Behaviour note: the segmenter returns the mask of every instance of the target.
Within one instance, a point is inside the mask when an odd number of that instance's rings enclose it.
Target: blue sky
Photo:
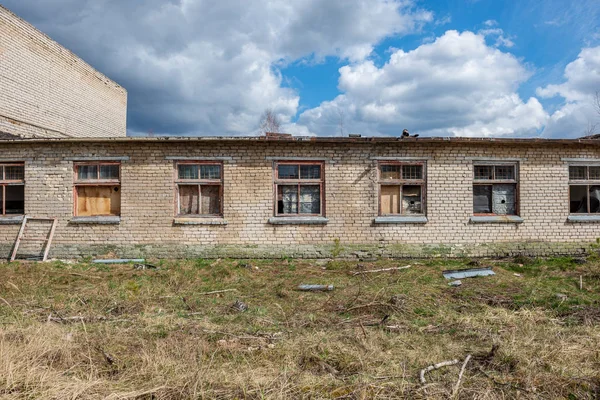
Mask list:
[[[194,0],[45,0],[3,0],[3,4],[124,86],[129,92],[128,132],[132,135],[156,134],[175,135],[258,135],[261,114],[268,108],[275,111],[283,123],[282,129],[293,134],[331,136],[352,133],[367,135],[396,135],[404,129],[427,136],[577,137],[590,132],[600,133],[600,113],[594,107],[594,95],[600,88],[600,5],[598,0],[501,1],[497,0],[428,1],[410,0],[254,0],[251,8],[236,0],[213,2]]]

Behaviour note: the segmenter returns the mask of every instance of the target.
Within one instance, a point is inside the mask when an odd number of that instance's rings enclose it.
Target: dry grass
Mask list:
[[[441,275],[443,269],[465,268],[467,262],[452,260],[412,262],[412,269],[354,276],[349,272],[364,268],[383,268],[407,264],[403,261],[383,260],[377,262],[265,260],[246,261],[224,260],[157,261],[161,269],[138,271],[130,265],[99,266],[86,263],[20,263],[0,264],[3,279],[0,285],[0,398],[84,399],[291,398],[449,398],[466,354],[474,355],[466,370],[458,397],[483,399],[596,398],[600,395],[600,272],[598,260],[579,264],[570,259],[522,260],[515,262],[483,262],[495,265],[496,276],[463,280],[463,286],[452,289]],[[426,386],[419,384],[418,371],[428,365],[457,358],[462,363],[428,373]],[[335,284],[335,291],[323,293],[296,292],[298,283]],[[239,298],[250,306],[246,312],[237,312],[229,307]],[[387,315],[384,325],[397,325],[393,332],[378,324]],[[224,289],[237,290],[208,295],[201,293]],[[579,290],[579,274],[584,276],[584,290]],[[489,354],[493,344],[498,346],[497,352]]]

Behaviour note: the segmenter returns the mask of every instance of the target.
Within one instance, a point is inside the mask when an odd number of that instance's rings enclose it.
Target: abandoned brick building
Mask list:
[[[50,252],[52,257],[112,254],[123,257],[228,257],[433,256],[480,256],[526,254],[571,254],[585,252],[600,234],[600,140],[421,138],[309,138],[278,136],[255,137],[141,138],[126,137],[126,91],[9,11],[0,6],[0,238],[0,257],[9,256],[25,216],[56,218],[57,223]],[[44,247],[33,241],[21,249],[25,254],[37,254]],[[41,223],[32,233],[46,229]]]

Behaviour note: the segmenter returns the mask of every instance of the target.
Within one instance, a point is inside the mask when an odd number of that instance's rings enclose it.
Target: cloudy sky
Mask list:
[[[405,128],[425,136],[579,137],[597,125],[600,134],[600,115],[594,111],[593,96],[600,87],[600,7],[597,0],[446,0],[442,1],[386,0],[2,0],[0,2],[125,87],[129,93],[128,131],[130,135],[250,135],[258,133],[260,117],[265,109],[273,109],[284,123],[282,130],[299,135],[337,136],[356,132],[364,135],[397,135]]]

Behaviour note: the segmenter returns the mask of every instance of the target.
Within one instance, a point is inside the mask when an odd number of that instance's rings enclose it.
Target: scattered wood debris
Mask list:
[[[218,294],[228,292],[237,291],[237,289],[223,289],[225,290],[220,290],[205,292],[198,293],[198,295],[207,295]]]
[[[232,309],[239,312],[244,312],[248,310],[249,306],[245,303],[240,300],[236,300],[231,306],[231,310]]]
[[[461,383],[463,375],[467,365],[471,359],[471,355],[469,353],[465,359],[461,368],[458,379],[453,389],[452,395],[452,399],[456,397],[460,388]]]
[[[297,288],[298,290],[303,291],[330,291],[334,290],[334,285],[332,284],[327,285],[313,284],[300,284]]]
[[[387,268],[372,270],[356,271],[351,274],[355,276],[363,274],[372,273],[384,272],[400,270],[406,269],[411,267],[411,265],[406,265],[408,266],[396,267]]]
[[[439,369],[443,367],[455,365],[459,363],[459,359],[455,359],[453,360],[445,361],[435,364],[429,366],[425,368],[420,371],[420,381],[422,384],[426,384],[425,375],[425,373],[438,369]]]

